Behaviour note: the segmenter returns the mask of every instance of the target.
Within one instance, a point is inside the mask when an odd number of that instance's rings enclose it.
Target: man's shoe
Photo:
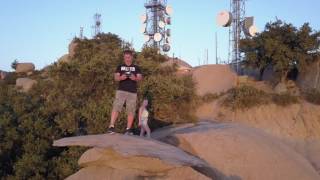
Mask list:
[[[125,133],[123,134],[128,135],[134,135],[133,130],[131,129],[126,129]]]
[[[115,131],[115,128],[113,127],[109,127],[108,129],[108,133],[111,134],[117,133]]]

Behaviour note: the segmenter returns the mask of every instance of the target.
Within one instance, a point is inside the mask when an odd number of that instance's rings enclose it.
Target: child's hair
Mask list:
[[[148,103],[146,107],[147,110],[150,104],[149,103],[149,99],[146,97],[145,97],[142,99],[141,106],[143,106],[144,101],[148,101],[146,102]]]

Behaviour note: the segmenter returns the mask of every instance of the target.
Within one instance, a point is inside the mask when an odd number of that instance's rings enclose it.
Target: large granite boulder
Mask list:
[[[189,154],[178,148],[155,140],[151,140],[144,138],[130,136],[105,134],[103,135],[95,135],[65,138],[54,142],[54,146],[80,146],[95,147],[85,152],[81,157],[78,162],[82,169],[75,174],[66,179],[135,179],[143,177],[148,177],[158,179],[175,179],[179,178],[188,179],[214,179],[216,175],[215,170],[210,167],[206,162],[194,156]]]
[[[16,68],[16,73],[26,73],[33,72],[35,69],[35,65],[32,63],[17,63]]]
[[[219,170],[220,179],[271,180],[308,180],[313,180],[320,179],[320,175],[306,158],[281,141],[265,133],[261,130],[247,127],[242,125],[234,124],[218,124],[206,122],[193,126],[188,126],[181,128],[167,128],[153,133],[152,137],[161,140],[176,146],[207,161],[213,167]]]
[[[38,82],[35,80],[33,80],[29,78],[18,78],[16,81],[16,88],[20,89],[23,92],[27,92]]]
[[[237,84],[237,74],[231,69],[229,65],[205,65],[203,66],[197,67],[192,69],[192,74],[193,78],[196,83],[197,90],[196,88],[196,90],[198,95],[204,95],[209,93],[218,94],[226,91],[236,86]]]
[[[277,138],[269,135],[258,129],[248,127],[243,125],[235,124],[204,122],[196,124],[187,124],[175,127],[168,127],[155,131],[152,135],[153,140],[134,136],[114,135],[95,135],[65,138],[54,142],[54,146],[82,146],[95,147],[85,152],[81,157],[78,162],[82,169],[66,179],[149,179],[217,179],[238,180],[242,179],[251,180],[302,180],[319,180],[320,176],[310,163],[317,163],[316,158],[314,161],[310,161]],[[316,152],[319,148],[314,146],[307,151]]]

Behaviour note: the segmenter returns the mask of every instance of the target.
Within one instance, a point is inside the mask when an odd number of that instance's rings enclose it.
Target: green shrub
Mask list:
[[[272,103],[273,101],[276,105],[283,106],[287,106],[289,105],[296,104],[300,101],[299,100],[297,96],[294,96],[288,93],[283,93],[285,94],[273,94],[272,97]]]
[[[37,85],[27,94],[16,92],[14,86],[18,74],[12,73],[6,81],[0,82],[0,160],[0,179],[63,179],[78,170],[77,161],[84,149],[74,148],[58,148],[52,147],[53,140],[69,136],[89,134],[105,133],[109,123],[113,100],[117,85],[114,81],[113,77],[116,66],[122,63],[123,41],[117,36],[113,34],[100,34],[98,39],[75,40],[78,44],[74,58],[68,63],[56,63],[49,67],[46,77],[42,77],[40,72],[36,72],[31,76],[38,81]],[[139,101],[146,95],[151,99],[151,126],[155,128],[166,124],[187,122],[194,121],[195,97],[195,88],[191,76],[175,77],[176,67],[160,67],[161,63],[167,58],[157,53],[156,49],[144,48],[142,52],[137,54],[136,61],[141,68],[144,75],[144,79],[139,86]],[[126,114],[122,112],[117,122],[118,131],[124,130],[126,126]]]
[[[304,98],[309,102],[317,105],[320,105],[320,92],[318,90],[314,89],[308,89],[310,90],[306,90],[303,94],[304,94]]]
[[[250,86],[243,86],[237,87],[232,89],[227,92],[227,96],[224,100],[222,104],[233,109],[247,109],[252,107],[269,103],[270,98],[268,94],[262,91]]]
[[[201,102],[205,103],[209,103],[217,99],[223,95],[220,95],[212,93],[208,93],[200,97],[199,97],[201,101]]]
[[[272,103],[273,103],[280,106],[286,106],[294,104],[299,103],[299,98],[288,93],[280,94],[270,94],[250,86],[241,86],[232,89],[227,92],[226,98],[222,101],[222,105],[223,105],[230,108],[234,110],[237,109],[248,109],[256,106],[265,105]]]

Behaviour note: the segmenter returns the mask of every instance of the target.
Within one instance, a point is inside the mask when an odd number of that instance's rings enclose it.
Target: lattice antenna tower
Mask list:
[[[230,27],[229,28],[229,53],[228,57],[229,61],[232,61],[230,63],[238,65],[238,64],[241,60],[240,47],[240,40],[245,36],[242,32],[243,23],[245,19],[245,0],[230,0],[230,11],[232,14],[232,22]]]
[[[101,23],[102,25],[101,20],[101,14],[97,13],[95,13],[93,19],[94,17],[94,26],[92,27],[93,29],[93,36],[96,36],[101,33]]]
[[[83,30],[84,32],[84,27],[80,27],[80,32],[79,37],[80,39],[84,39]]]
[[[141,31],[144,35],[145,43],[146,46],[150,46],[158,49],[159,51],[166,52],[170,51],[171,35],[171,31],[168,27],[168,25],[171,25],[171,19],[170,15],[172,15],[173,11],[172,7],[167,5],[167,0],[147,0],[144,6],[146,9],[146,13],[141,16],[141,20],[143,24],[141,30]]]
[[[220,12],[217,17],[217,22],[219,26],[225,27],[229,27],[229,45],[228,60],[228,64],[233,64],[237,71],[238,73],[239,71],[239,63],[240,63],[242,59],[240,51],[240,40],[245,37],[249,38],[253,37],[258,33],[258,29],[257,28],[254,24],[254,17],[245,17],[246,13],[245,2],[247,0],[230,0],[230,9],[229,11],[225,10]]]

